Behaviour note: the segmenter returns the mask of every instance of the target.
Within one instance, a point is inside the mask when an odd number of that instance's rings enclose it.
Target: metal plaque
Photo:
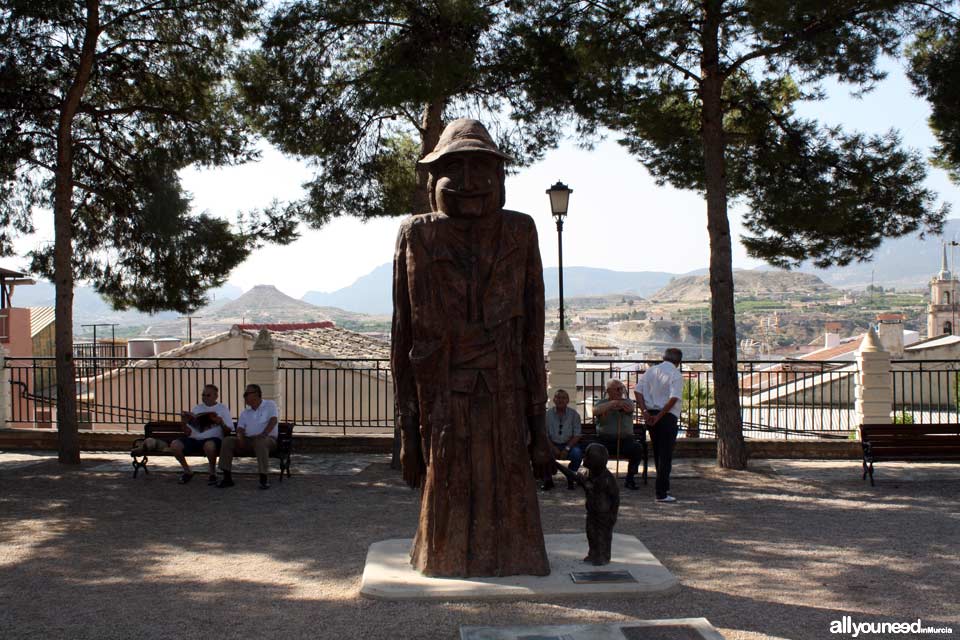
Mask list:
[[[574,583],[581,584],[616,583],[628,583],[637,582],[636,578],[628,571],[587,571],[583,572],[571,572],[571,577]]]
[[[628,640],[704,640],[704,636],[699,631],[692,627],[687,625],[659,625],[655,626],[647,626],[621,627],[621,631]]]

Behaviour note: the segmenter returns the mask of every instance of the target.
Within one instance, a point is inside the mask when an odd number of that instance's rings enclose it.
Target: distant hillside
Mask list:
[[[233,324],[288,323],[318,322],[332,320],[339,326],[356,327],[380,320],[367,315],[331,307],[320,307],[289,296],[272,285],[257,285],[236,299],[225,303],[213,304],[194,312],[193,333],[195,338],[213,334],[229,329]],[[153,322],[148,334],[183,336],[186,332],[186,323],[182,320]]]
[[[633,294],[645,297],[663,287],[675,274],[663,272],[625,272],[606,269],[574,266],[564,268],[564,298],[613,294]],[[380,266],[370,273],[358,279],[353,285],[328,293],[312,291],[304,295],[302,300],[315,305],[328,305],[368,314],[388,314],[392,312],[392,264],[388,263]],[[544,268],[545,297],[549,299],[559,297],[558,272],[557,267]]]
[[[361,313],[376,314],[388,314],[392,312],[392,263],[387,263],[379,266],[370,273],[358,279],[350,286],[331,292],[310,291],[303,296],[302,300],[313,305],[338,307]]]
[[[215,316],[222,320],[236,319],[238,322],[242,319],[249,323],[273,322],[277,323],[322,321],[332,319],[316,306],[284,294],[272,285],[257,285],[238,298],[215,309]],[[199,311],[197,315],[206,315]]]
[[[786,297],[793,298],[838,293],[835,289],[813,274],[775,270],[734,270],[734,284],[737,297],[750,296],[776,299]],[[709,276],[705,275],[676,277],[662,289],[649,298],[651,302],[685,302],[692,303],[710,300]]]
[[[960,240],[960,219],[946,220],[942,236],[930,236],[921,240],[917,234],[901,238],[885,240],[875,253],[873,261],[823,270],[818,270],[811,267],[801,267],[801,271],[815,274],[834,287],[852,289],[863,289],[871,283],[885,287],[894,287],[901,290],[910,289],[926,289],[930,278],[939,271],[942,257],[942,241]],[[960,253],[948,247],[951,269],[957,271],[960,265],[954,265],[955,259],[960,259]]]
[[[174,320],[182,314],[174,312],[162,312],[152,315],[133,310],[116,311],[90,286],[77,286],[74,292],[74,324],[101,323],[114,323],[125,326],[148,325],[159,321]],[[34,285],[19,286],[14,289],[13,304],[20,307],[45,306],[54,306],[55,302],[54,284],[41,280]],[[231,285],[227,285],[209,291],[208,299],[213,300],[212,305],[221,304],[225,301],[240,296],[242,292],[241,288]],[[76,327],[77,333],[82,333],[81,327]]]

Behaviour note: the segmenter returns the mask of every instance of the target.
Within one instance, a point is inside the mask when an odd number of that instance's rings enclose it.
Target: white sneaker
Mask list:
[[[664,498],[657,498],[654,500],[658,503],[672,503],[676,502],[676,498],[670,495],[668,495]]]

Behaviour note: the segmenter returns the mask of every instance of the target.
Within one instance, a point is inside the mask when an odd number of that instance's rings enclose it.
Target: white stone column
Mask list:
[[[890,354],[884,350],[875,330],[871,327],[863,339],[857,353],[858,373],[856,379],[856,400],[855,405],[856,417],[858,424],[890,424],[892,420],[893,392],[891,374],[891,361]]]
[[[263,398],[272,400],[276,402],[281,419],[283,418],[283,382],[278,364],[278,351],[267,329],[261,329],[252,348],[248,353],[247,384],[258,384],[261,388]]]
[[[554,392],[558,389],[563,389],[567,391],[570,397],[570,405],[575,408],[579,399],[577,389],[576,362],[576,351],[570,339],[565,330],[559,330],[548,353],[549,361],[547,383],[548,404],[552,403]]]

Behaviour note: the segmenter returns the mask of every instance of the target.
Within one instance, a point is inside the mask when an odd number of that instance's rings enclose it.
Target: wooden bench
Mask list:
[[[869,473],[871,486],[874,486],[873,466],[876,461],[945,461],[960,460],[960,424],[864,424],[859,427],[863,452],[863,480]]]
[[[140,470],[149,473],[147,465],[149,455],[172,455],[172,451],[168,448],[162,451],[149,451],[141,453],[137,451],[148,437],[164,441],[168,447],[175,440],[184,436],[182,422],[167,421],[147,422],[144,427],[144,436],[134,441],[132,454],[133,478],[136,478]],[[277,448],[269,456],[278,459],[280,464],[280,471],[279,482],[283,480],[284,474],[290,478],[290,472],[294,423],[280,422],[278,428]],[[237,453],[234,457],[253,457],[252,453]],[[203,453],[193,455],[206,458]]]
[[[647,440],[647,430],[645,425],[640,423],[632,424],[634,441],[641,447],[642,463],[642,480],[646,486],[648,479],[648,474],[649,454]],[[596,426],[594,422],[586,422],[581,425],[581,437],[577,445],[584,451],[589,444],[594,442],[598,442]],[[614,459],[616,455],[616,451],[608,451],[610,459]]]

